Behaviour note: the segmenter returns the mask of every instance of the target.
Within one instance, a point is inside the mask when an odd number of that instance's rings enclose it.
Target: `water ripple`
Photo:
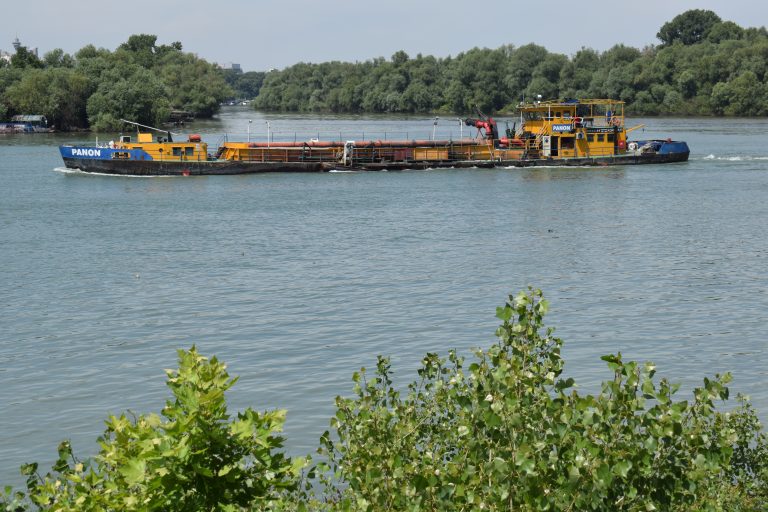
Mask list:
[[[764,232],[768,211],[764,198],[768,187],[762,140],[749,134],[766,132],[733,119],[725,138],[703,120],[648,120],[688,141],[694,152],[689,164],[598,169],[486,169],[368,174],[277,175],[183,179],[139,180],[50,172],[60,164],[54,147],[17,142],[0,148],[2,189],[0,271],[0,482],[20,483],[17,466],[28,461],[52,462],[59,439],[71,438],[78,453],[92,453],[106,413],[158,411],[166,398],[163,369],[175,367],[176,349],[193,345],[226,361],[232,373],[242,376],[231,395],[233,408],[288,409],[288,450],[296,454],[312,451],[333,412],[333,396],[351,394],[351,373],[361,366],[373,367],[377,354],[391,355],[398,380],[407,382],[425,352],[485,346],[493,340],[495,307],[509,294],[529,284],[542,288],[552,303],[550,322],[564,339],[567,370],[589,391],[609,375],[598,356],[621,351],[626,357],[657,362],[660,374],[684,382],[683,394],[715,372],[733,371],[733,389],[750,394],[764,420],[768,417],[766,317],[768,295],[764,271],[768,250]],[[391,120],[391,129],[415,130],[418,120]],[[225,128],[243,121],[232,113],[221,117]]]

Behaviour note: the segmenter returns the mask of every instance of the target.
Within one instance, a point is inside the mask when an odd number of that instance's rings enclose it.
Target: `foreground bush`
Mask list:
[[[168,371],[168,383],[175,400],[167,402],[161,416],[109,417],[99,453],[90,463],[75,459],[67,442],[60,444],[58,461],[46,476],[38,475],[36,463],[21,468],[28,477],[27,493],[7,491],[0,498],[0,511],[47,510],[301,510],[388,511],[392,510],[601,511],[749,511],[768,510],[768,443],[755,414],[744,398],[730,411],[715,404],[728,399],[728,375],[718,376],[693,391],[691,400],[673,400],[677,387],[663,379],[654,383],[654,365],[623,361],[620,354],[603,357],[613,375],[598,395],[580,395],[563,372],[562,341],[542,324],[548,304],[537,290],[511,297],[496,313],[503,322],[497,331],[498,343],[476,353],[476,360],[469,365],[453,351],[446,359],[427,353],[418,372],[418,379],[401,392],[393,383],[389,360],[381,357],[372,377],[364,369],[354,375],[355,397],[338,398],[332,433],[326,432],[320,440],[320,462],[302,476],[306,458],[292,461],[279,451],[284,412],[258,413],[248,409],[231,421],[223,395],[237,379],[230,379],[223,364],[200,356],[195,349],[180,352],[178,372]]]
[[[513,510],[517,511],[654,510],[765,510],[768,505],[768,444],[755,415],[743,399],[737,409],[726,413],[715,408],[715,401],[727,400],[729,375],[704,380],[704,387],[695,390],[691,401],[672,399],[677,387],[664,380],[654,384],[654,365],[622,361],[621,355],[603,357],[614,376],[597,396],[578,394],[571,378],[563,378],[562,341],[542,325],[548,305],[539,292],[518,295],[496,313],[503,323],[497,331],[498,343],[486,351],[477,351],[477,361],[468,366],[452,351],[446,360],[430,353],[424,358],[418,380],[410,385],[404,397],[392,384],[389,359],[379,358],[375,374],[369,377],[364,369],[354,376],[356,397],[337,399],[338,412],[332,422],[336,435],[323,435],[321,452],[328,458],[333,475],[327,482],[326,507],[350,510]]]
[[[293,462],[277,450],[282,447],[282,438],[273,434],[282,429],[286,411],[258,413],[248,408],[232,420],[228,413],[224,394],[237,380],[230,379],[225,366],[214,357],[210,360],[200,355],[194,347],[189,351],[179,351],[179,370],[167,372],[167,383],[175,399],[167,401],[161,416],[152,414],[129,418],[125,415],[108,417],[105,434],[99,439],[100,451],[92,462],[81,462],[74,457],[68,441],[59,445],[59,458],[51,473],[42,476],[37,473],[37,463],[22,467],[23,474],[27,475],[28,496],[6,490],[5,502],[0,496],[0,510],[26,510],[32,504],[36,509],[55,511],[152,510],[180,511],[239,510],[244,507],[269,508],[280,501],[283,493],[296,488],[303,460]]]

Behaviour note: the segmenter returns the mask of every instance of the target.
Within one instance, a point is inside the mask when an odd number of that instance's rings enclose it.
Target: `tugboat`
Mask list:
[[[93,173],[140,176],[241,174],[271,172],[324,172],[337,169],[366,171],[447,168],[625,165],[680,162],[688,160],[690,152],[686,142],[667,140],[629,140],[627,135],[643,125],[627,129],[625,125],[624,102],[604,99],[567,99],[519,104],[520,127],[506,130],[505,136],[500,138],[496,121],[478,110],[478,117],[465,119],[464,124],[477,128],[480,138],[464,138],[456,140],[417,140],[311,141],[223,142],[212,155],[199,135],[189,135],[185,141],[174,142],[172,132],[123,120],[137,128],[136,140],[127,134],[106,145],[86,146],[60,146],[60,152],[67,168]],[[158,132],[154,137],[146,130]]]
[[[663,140],[628,140],[628,133],[644,126],[640,125],[627,129],[625,125],[624,102],[604,99],[580,100],[569,99],[553,101],[539,101],[520,105],[521,127],[515,138],[499,139],[496,156],[506,165],[522,167],[541,165],[576,166],[605,165],[618,165],[679,162],[688,160],[690,151],[686,143],[681,141]]]

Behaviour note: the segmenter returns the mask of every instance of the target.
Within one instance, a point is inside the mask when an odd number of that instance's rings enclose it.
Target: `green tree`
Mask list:
[[[20,46],[11,57],[11,66],[13,67],[22,69],[27,68],[42,68],[44,63],[33,53],[28,50],[25,46]]]
[[[58,48],[44,54],[42,62],[46,68],[55,67],[63,67],[70,68],[74,66],[74,60],[72,56],[66,53],[62,49]]]
[[[229,70],[221,70],[222,75],[227,84],[231,87],[233,96],[238,99],[252,99],[258,96],[259,92],[264,80],[266,73],[252,71],[244,73],[240,70],[227,69]]]
[[[4,97],[14,112],[44,114],[51,125],[63,129],[67,129],[84,125],[86,116],[85,107],[90,92],[87,78],[70,68],[48,68],[28,70],[22,76],[21,80],[9,86]]]
[[[167,119],[171,109],[170,103],[165,86],[159,78],[149,70],[134,65],[111,69],[105,72],[96,90],[89,98],[87,104],[87,115],[92,129],[99,131],[115,131],[122,127],[121,118],[149,125],[158,125]]]
[[[510,97],[520,101],[531,79],[533,71],[538,64],[545,59],[548,53],[544,47],[533,44],[529,44],[516,49],[512,52],[506,65],[504,84],[510,92]]]
[[[118,48],[118,52],[123,51],[127,52],[130,56],[131,61],[146,68],[150,68],[154,65],[156,57],[156,46],[157,36],[146,34],[135,34],[130,36],[126,42],[121,44]]]
[[[203,117],[210,117],[218,111],[220,103],[225,99],[231,97],[233,92],[215,66],[191,54],[173,51],[166,53],[157,63],[155,73],[163,82],[166,88],[171,106],[175,108],[190,111]]]
[[[560,74],[560,80],[558,88],[562,93],[564,97],[585,97],[595,72],[599,69],[600,63],[600,56],[594,49],[582,48],[569,60],[565,64]]]
[[[396,66],[403,66],[408,62],[409,58],[408,54],[401,50],[393,54],[391,58],[391,62]]]
[[[728,21],[724,21],[713,25],[708,32],[706,39],[713,43],[718,44],[726,40],[731,40],[742,39],[744,36],[744,30],[734,22]]]
[[[754,73],[750,71],[746,71],[729,82],[716,84],[711,95],[712,108],[716,113],[728,115],[745,116],[765,115],[768,110],[768,91],[765,85],[759,81]]]
[[[330,110],[336,112],[441,112],[460,113],[473,112],[476,106],[489,113],[514,110],[520,100],[541,94],[544,98],[587,97],[609,97],[626,101],[630,112],[639,109],[638,113],[713,114],[710,98],[714,85],[719,82],[727,83],[747,71],[752,71],[760,81],[768,80],[768,32],[764,29],[742,29],[733,22],[723,22],[711,11],[693,10],[679,15],[665,25],[660,32],[664,44],[638,49],[619,44],[602,53],[582,47],[572,58],[549,52],[543,47],[531,44],[516,48],[510,45],[493,50],[476,48],[445,59],[420,56],[412,59],[404,52],[397,52],[389,60],[378,58],[361,63],[324,63],[317,65],[298,64],[278,73],[269,73],[254,105],[257,109],[295,110]]]
[[[663,45],[671,45],[678,41],[685,45],[690,45],[698,43],[705,39],[714,26],[722,22],[721,18],[717,14],[712,11],[700,9],[693,9],[682,13],[663,25],[657,34],[657,38],[661,40]]]
[[[678,76],[677,81],[678,88],[685,98],[690,98],[696,95],[699,80],[691,70],[685,70]]]

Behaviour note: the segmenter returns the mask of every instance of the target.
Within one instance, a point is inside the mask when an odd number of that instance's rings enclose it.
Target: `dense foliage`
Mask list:
[[[240,70],[230,69],[226,69],[222,71],[225,80],[231,88],[233,92],[233,97],[229,100],[251,100],[259,95],[260,89],[267,73],[254,71],[243,72]]]
[[[157,45],[157,36],[142,34],[132,36],[114,51],[87,46],[71,56],[58,49],[48,52],[41,60],[24,47],[20,47],[11,59],[10,66],[0,67],[0,115],[4,118],[16,114],[41,114],[46,116],[51,125],[64,130],[90,127],[97,130],[116,129],[120,127],[119,119],[124,118],[146,124],[156,125],[166,121],[172,109],[190,111],[201,117],[209,117],[217,111],[222,100],[233,94],[217,67],[189,53],[183,52],[181,43],[176,42],[169,45]]]
[[[371,377],[364,370],[354,376],[356,397],[336,399],[338,411],[332,422],[336,436],[323,435],[321,452],[329,459],[333,473],[327,494],[329,510],[487,510],[506,511],[663,510],[671,511],[728,510],[764,510],[768,505],[768,442],[747,402],[731,412],[723,413],[714,404],[728,398],[727,375],[704,380],[704,387],[694,390],[692,401],[674,401],[677,386],[665,380],[654,383],[654,365],[623,361],[620,354],[603,357],[613,375],[597,396],[578,394],[573,379],[564,377],[564,362],[561,356],[562,341],[542,324],[548,306],[539,292],[521,293],[496,312],[503,323],[497,331],[498,343],[486,351],[478,350],[476,361],[468,365],[453,351],[446,360],[430,353],[424,358],[418,380],[411,384],[404,395],[393,385],[389,360],[381,357]]]
[[[331,422],[334,431],[321,436],[318,462],[302,475],[307,458],[289,459],[279,451],[284,412],[257,413],[249,409],[230,419],[223,394],[234,384],[221,363],[201,357],[195,349],[179,352],[179,371],[168,371],[168,384],[174,396],[160,415],[110,417],[94,461],[76,460],[68,443],[62,443],[52,472],[39,476],[36,463],[21,467],[28,480],[26,493],[7,488],[0,496],[0,511],[142,510],[311,510],[378,511],[382,510],[597,511],[759,511],[768,509],[768,439],[748,402],[740,396],[735,408],[718,403],[729,399],[728,374],[705,380],[689,400],[674,400],[677,387],[664,379],[654,382],[654,365],[624,361],[620,354],[603,357],[612,375],[598,395],[580,395],[572,378],[565,377],[561,340],[542,322],[549,304],[534,290],[511,297],[496,313],[503,323],[497,331],[498,342],[486,350],[476,350],[476,359],[469,365],[453,351],[445,358],[427,353],[415,381],[401,392],[394,384],[389,360],[380,356],[373,376],[363,369],[354,375],[354,397],[336,399],[337,411]]]
[[[697,10],[686,11],[662,26],[658,34],[661,45],[637,49],[619,44],[602,53],[585,47],[568,56],[549,52],[535,43],[519,47],[506,46],[496,49],[478,48],[446,58],[417,55],[414,59],[401,51],[394,54],[390,60],[379,58],[359,63],[329,62],[318,64],[300,63],[282,70],[268,73],[255,104],[256,109],[295,111],[368,112],[471,112],[475,106],[487,112],[510,111],[523,98],[605,97],[627,101],[631,113],[638,115],[672,114],[725,115],[755,116],[768,114],[768,33],[765,28],[742,28],[730,21],[722,21],[713,11]]]
[[[156,35],[133,35],[114,52],[89,45],[72,56],[57,48],[40,58],[21,46],[8,63],[0,59],[0,121],[20,113],[44,114],[57,129],[91,128],[101,130],[118,128],[120,117],[147,124],[159,124],[167,119],[171,110],[190,111],[203,118],[215,114],[223,101],[252,100],[255,109],[304,112],[386,113],[473,112],[478,108],[486,112],[512,112],[519,101],[526,98],[604,97],[623,100],[634,115],[715,115],[758,116],[768,114],[768,31],[764,28],[743,28],[709,10],[694,9],[684,12],[663,25],[657,34],[661,44],[638,49],[619,44],[602,53],[585,47],[568,56],[551,52],[536,44],[473,49],[448,58],[418,55],[414,58],[399,50],[388,60],[382,57],[362,62],[299,63],[282,70],[254,71],[224,70],[182,50],[181,42],[158,46]]]
[[[27,476],[28,498],[6,489],[5,497],[0,496],[0,510],[24,510],[29,507],[54,511],[151,510],[173,510],[195,512],[205,510],[239,510],[243,507],[269,508],[280,501],[285,493],[296,488],[304,459],[291,460],[278,451],[284,440],[276,434],[284,425],[285,411],[258,413],[249,408],[232,418],[227,410],[225,393],[237,380],[230,378],[224,365],[215,358],[208,359],[200,355],[194,347],[189,351],[179,351],[179,367],[177,371],[167,371],[167,384],[175,398],[166,402],[162,415],[110,416],[106,422],[106,431],[99,440],[100,451],[93,461],[81,461],[74,457],[70,444],[66,441],[60,444],[58,460],[49,474],[39,476],[37,463],[22,466],[22,473]]]

